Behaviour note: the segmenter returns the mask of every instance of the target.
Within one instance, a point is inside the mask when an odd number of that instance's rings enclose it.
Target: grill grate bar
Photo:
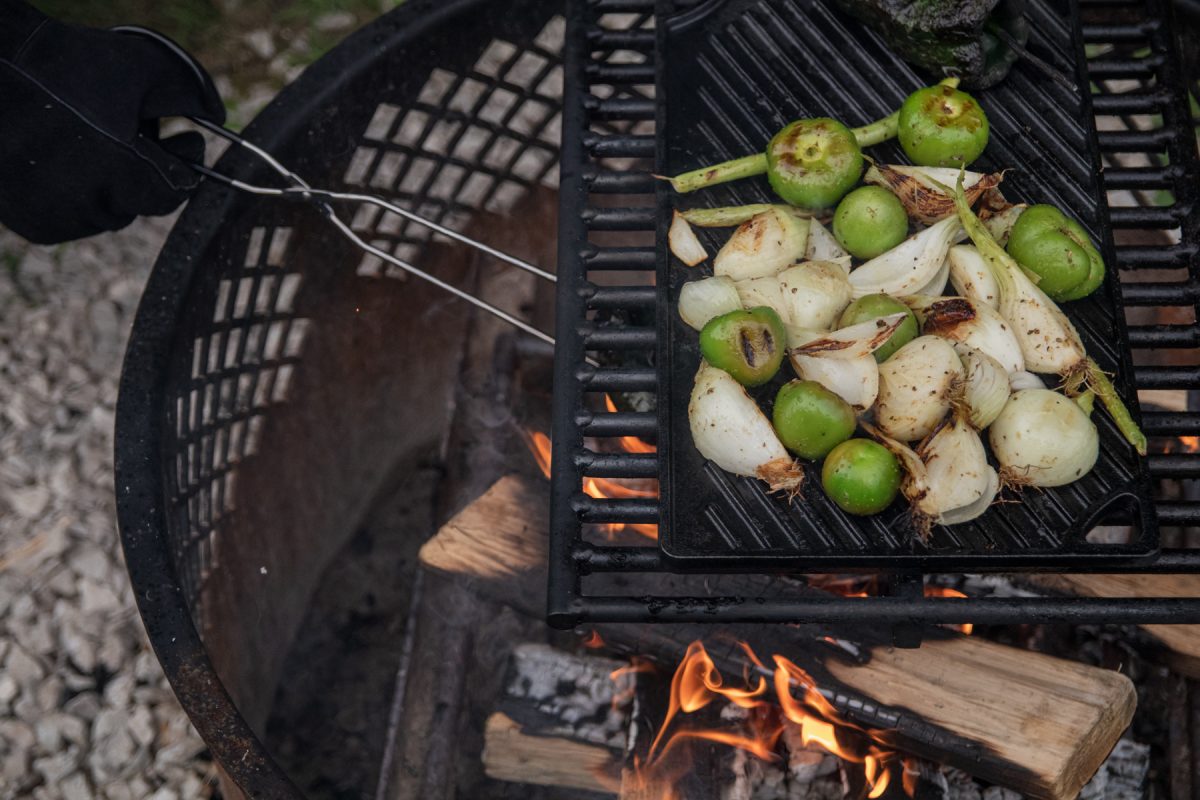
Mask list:
[[[1094,79],[1129,78],[1146,78],[1156,75],[1164,60],[1161,55],[1153,55],[1139,59],[1099,59],[1089,62],[1089,74]]]
[[[601,437],[635,436],[652,440],[657,435],[657,418],[653,412],[626,412],[602,413],[583,412],[577,416],[577,423],[586,436]]]
[[[657,374],[653,368],[604,368],[589,372],[592,368],[586,367],[584,375],[580,379],[585,389],[592,392],[653,392],[657,386]]]
[[[1144,412],[1143,417],[1143,432],[1150,436],[1164,436],[1193,435],[1200,434],[1200,413],[1192,412]]]
[[[651,136],[625,134],[627,135],[597,135],[588,137],[585,141],[585,145],[591,155],[598,158],[607,157],[618,157],[649,158],[653,157],[655,145],[655,137]]]
[[[1194,244],[1189,243],[1179,245],[1152,247],[1119,246],[1115,248],[1118,262],[1121,268],[1130,268],[1183,267],[1188,266],[1190,260],[1198,251]]]
[[[652,349],[656,341],[655,328],[615,327],[607,328],[593,328],[584,332],[584,341],[588,350],[609,350]]]
[[[1111,189],[1136,189],[1143,188],[1147,189],[1168,188],[1181,176],[1180,170],[1169,167],[1110,167],[1105,169],[1103,177],[1106,188]]]
[[[594,498],[587,495],[580,495],[576,501],[575,506],[583,522],[591,524],[614,523],[631,523],[652,524],[658,522],[658,502],[654,499],[626,499]],[[652,551],[657,555],[657,549]]]
[[[1169,93],[1162,91],[1143,93],[1117,93],[1097,94],[1092,97],[1093,109],[1095,113],[1108,115],[1121,114],[1145,114],[1160,113],[1163,107],[1169,100]]]
[[[1157,325],[1155,326],[1131,326],[1127,329],[1130,346],[1136,348],[1152,348],[1156,347],[1179,348],[1200,346],[1200,331],[1193,325]]]
[[[657,218],[656,211],[653,207],[633,208],[611,208],[589,209],[584,212],[583,219],[589,229],[599,231],[649,231],[655,229]]]
[[[1191,366],[1183,367],[1144,366],[1135,368],[1135,383],[1139,388],[1148,389],[1192,389],[1200,382],[1200,367]]]
[[[652,248],[628,247],[614,247],[601,250],[593,250],[583,254],[583,261],[587,268],[593,270],[605,269],[620,270],[651,270],[654,266],[657,252]]]
[[[584,476],[612,478],[656,478],[658,474],[658,460],[656,455],[635,453],[603,453],[585,449],[576,453],[574,462]]]
[[[1148,456],[1148,462],[1151,473],[1154,477],[1187,478],[1200,478],[1200,460],[1191,454],[1157,454]]]
[[[590,171],[583,176],[584,183],[592,193],[616,193],[642,194],[654,191],[656,180],[651,174],[633,171],[628,172]]]
[[[653,101],[640,98],[617,98],[601,99],[591,95],[588,99],[588,108],[590,115],[594,120],[609,121],[648,121],[654,119],[655,107]]]
[[[592,291],[588,301],[588,307],[594,309],[639,308],[649,309],[653,307],[656,301],[656,293],[653,286],[624,286],[622,287],[585,287],[585,291]]]

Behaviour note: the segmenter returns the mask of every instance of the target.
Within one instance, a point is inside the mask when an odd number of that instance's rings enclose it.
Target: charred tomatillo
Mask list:
[[[903,150],[915,164],[922,166],[953,166],[968,165],[978,158],[986,146],[989,134],[989,123],[983,110],[972,96],[952,86],[941,84],[917,90],[908,96],[899,111],[897,135]]]
[[[822,209],[831,207],[856,184],[863,168],[862,148],[896,137],[900,111],[854,130],[835,120],[825,117],[798,120],[788,124],[772,138],[765,151],[683,173],[669,179],[676,192],[685,193],[730,181],[766,173],[773,190],[791,205],[806,209]],[[958,78],[947,78],[938,85],[957,86]]]
[[[1105,271],[1103,259],[1082,227],[1051,205],[1034,205],[1023,211],[1012,228],[1007,246],[1008,253],[1027,271],[1039,276],[1038,287],[1056,301],[1067,301],[1079,299],[1093,292],[1103,282]]]
[[[789,451],[803,458],[815,460],[823,457],[837,445],[851,437],[857,425],[853,409],[845,400],[815,381],[793,380],[780,388],[776,396],[772,416],[773,425],[780,440]]]
[[[886,294],[872,294],[860,298],[851,303],[843,312],[838,325],[839,329],[896,313],[906,313],[906,317],[885,343],[875,350],[873,354],[877,362],[882,363],[900,348],[919,335],[919,327],[915,316],[905,304]]]
[[[856,515],[877,514],[887,508],[895,498],[900,486],[902,474],[897,458],[883,446],[869,439],[853,438],[839,444],[827,456],[822,469],[822,485],[829,498],[846,512]]]
[[[851,255],[860,259],[869,260],[893,248],[906,238],[908,231],[908,217],[904,207],[895,194],[880,186],[864,186],[850,192],[842,198],[835,212],[832,225],[834,236]]]
[[[737,310],[716,317],[706,323],[700,333],[700,350],[705,360],[711,365],[727,372],[742,385],[751,387],[760,386],[773,378],[780,368],[786,349],[786,330],[778,314],[769,307],[761,306],[746,310]]]

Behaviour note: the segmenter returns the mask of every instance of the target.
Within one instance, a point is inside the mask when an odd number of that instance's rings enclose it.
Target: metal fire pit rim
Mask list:
[[[118,531],[139,614],[152,647],[178,700],[223,771],[249,798],[303,797],[238,709],[211,662],[191,616],[167,545],[162,422],[164,415],[166,365],[176,345],[174,324],[192,285],[198,255],[206,251],[240,197],[230,189],[206,181],[183,210],[156,259],[140,299],[122,363],[114,421],[114,481]],[[479,0],[410,0],[348,36],[281,91],[244,130],[244,137],[271,152],[299,135],[331,96],[374,65],[377,55],[417,41],[423,32],[483,2]],[[261,166],[233,148],[218,160],[217,169],[225,174],[252,176]]]

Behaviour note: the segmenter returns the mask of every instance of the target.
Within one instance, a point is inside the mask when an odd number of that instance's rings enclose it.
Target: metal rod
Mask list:
[[[1200,598],[985,598],[915,599],[888,597],[856,598],[779,598],[719,597],[689,598],[657,597],[648,602],[642,598],[614,596],[592,596],[575,599],[567,615],[551,621],[556,627],[567,622],[578,624],[595,621],[614,622],[700,622],[704,623],[799,622],[817,619],[827,623],[886,623],[915,622],[945,624],[975,623],[980,624],[1195,624],[1200,623]]]
[[[363,251],[418,277],[487,312],[544,342],[555,345],[555,338],[509,313],[478,298],[365,241],[335,213],[327,200],[339,200],[371,204],[401,216],[550,282],[556,282],[555,275],[519,258],[510,255],[373,195],[316,189],[262,148],[224,127],[200,118],[191,118],[194,123],[257,156],[282,177],[293,183],[292,187],[268,187],[249,183],[224,174],[202,164],[191,164],[200,173],[239,190],[265,196],[292,197],[316,203],[345,237]],[[587,358],[588,364],[597,365],[593,359]]]

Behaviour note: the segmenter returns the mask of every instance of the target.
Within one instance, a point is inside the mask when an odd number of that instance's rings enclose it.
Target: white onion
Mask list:
[[[1017,220],[1027,207],[1027,204],[1015,204],[999,212],[992,214],[988,219],[983,221],[985,227],[1000,246],[1006,246],[1013,227]]]
[[[790,456],[778,438],[771,423],[741,385],[724,371],[703,363],[697,373],[688,408],[689,422],[694,443],[701,455],[725,471],[744,476],[760,478],[769,484],[772,490],[795,492],[803,481],[803,469]]]
[[[963,365],[965,374],[965,399],[969,409],[970,421],[975,430],[983,430],[991,424],[1003,409],[1011,393],[1009,377],[1002,365],[987,354],[963,344],[955,344],[955,350],[959,355]]]
[[[741,300],[733,280],[720,276],[687,282],[681,287],[678,302],[678,311],[684,322],[696,330],[702,329],[707,322],[713,318],[742,308]]]
[[[848,253],[831,233],[816,219],[811,219],[809,226],[809,233],[806,254],[806,260],[815,261],[830,261],[849,257]]]
[[[949,412],[952,385],[963,376],[962,363],[951,345],[943,339],[933,336],[920,336],[904,345],[879,366],[879,389],[876,410],[877,423],[885,434],[902,441],[915,441],[928,436]]]
[[[1099,440],[1096,427],[1077,403],[1056,392],[1043,389],[1025,389],[1014,393],[989,430],[989,438],[994,455],[1005,473],[1019,482],[1041,487],[1061,486],[1077,480],[1091,470],[1098,458]]]
[[[808,328],[827,330],[831,329],[851,300],[851,287],[844,271],[836,264],[826,261],[813,261],[791,267],[778,274],[779,283],[788,312],[787,319],[794,324]]]
[[[1010,372],[1009,379],[1010,389],[1014,392],[1024,389],[1043,389],[1047,388],[1043,380],[1035,374],[1027,371]]]
[[[672,222],[668,234],[669,249],[681,262],[690,267],[695,266],[708,258],[708,254],[685,218],[679,212],[674,212]]]
[[[919,295],[943,295],[949,278],[950,270],[950,263],[948,257],[942,261],[942,265],[935,274],[933,278],[924,286],[919,288],[914,294]]]
[[[808,221],[776,208],[756,215],[738,227],[730,238],[717,254],[714,261],[714,274],[741,280],[775,275],[804,257],[807,243]]]
[[[941,267],[953,240],[963,232],[957,218],[950,216],[911,236],[892,249],[858,267],[849,276],[854,298],[880,293],[901,297],[913,294],[933,280]]]
[[[915,296],[905,300],[922,324],[923,333],[966,344],[989,355],[1001,364],[1007,372],[1024,370],[1025,366],[1023,350],[1015,333],[1003,317],[989,306],[961,297],[941,297]]]
[[[773,276],[768,276],[737,281],[734,284],[743,308],[749,309],[757,307],[766,306],[775,310],[785,324],[791,322],[790,311],[790,306],[786,301],[779,279]]]
[[[950,269],[949,280],[957,293],[980,304],[986,305],[994,309],[999,305],[999,289],[988,265],[973,245],[955,245],[950,248],[948,255]]]
[[[905,312],[898,313],[872,319],[827,333],[813,339],[796,348],[795,352],[802,355],[843,360],[854,360],[870,355],[889,340],[892,335],[908,316]]]
[[[938,521],[947,513],[973,505],[984,495],[992,481],[993,470],[988,464],[983,444],[976,430],[965,420],[954,414],[946,423],[938,428],[916,451],[926,467],[926,491],[917,503],[918,510]]]
[[[817,382],[843,399],[859,413],[867,411],[875,403],[879,388],[879,367],[873,355],[868,355],[852,360],[845,360],[808,356],[792,352],[790,359],[793,368],[800,378]]]

